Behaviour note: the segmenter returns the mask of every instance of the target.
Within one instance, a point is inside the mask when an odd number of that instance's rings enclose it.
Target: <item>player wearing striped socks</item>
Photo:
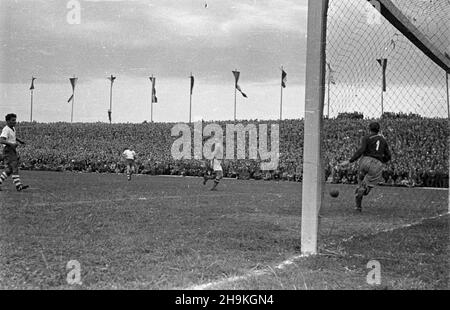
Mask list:
[[[0,175],[0,185],[7,179],[8,175],[7,176],[6,172],[2,172]],[[1,191],[1,186],[0,189]]]
[[[18,155],[16,150],[18,143],[25,144],[22,140],[16,138],[15,128],[17,115],[13,114],[7,114],[6,117],[7,126],[4,127],[0,136],[0,144],[5,145],[3,152],[3,158],[6,168],[4,172],[0,175],[0,191],[2,183],[8,178],[6,177],[12,176],[13,182],[18,192],[28,188],[28,185],[22,185],[19,174],[19,162]]]

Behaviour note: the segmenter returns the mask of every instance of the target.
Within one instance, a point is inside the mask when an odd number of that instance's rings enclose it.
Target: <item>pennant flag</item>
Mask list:
[[[336,83],[334,79],[334,72],[336,72],[332,69],[330,64],[328,62],[327,64],[328,70],[328,74],[329,82],[332,84],[336,84]]]
[[[112,85],[114,81],[116,78],[116,76],[115,78],[112,74],[110,77],[107,78],[111,81],[111,85]]]
[[[286,88],[287,77],[287,73],[282,69],[281,84],[282,87],[285,88]]]
[[[71,83],[73,91],[74,91],[76,83],[78,79],[79,78],[74,78],[76,77],[72,78],[69,79]]]
[[[190,93],[192,96],[194,84],[194,76],[191,75],[190,78]]]
[[[72,86],[73,92],[68,101],[68,103],[72,101],[74,97],[74,92],[76,83],[78,78],[74,78],[76,77],[72,78],[69,78],[70,82]]]
[[[151,102],[153,103],[157,103],[156,91],[155,86],[156,79],[155,77],[151,77],[149,78],[152,84],[152,97]]]
[[[398,33],[395,33],[391,39],[390,44],[389,42],[389,46],[386,46],[385,51],[387,51],[390,47],[391,49],[390,53],[391,52],[394,50],[395,50],[396,46],[396,42],[399,35]]]
[[[330,83],[334,85],[336,84],[335,79],[334,81],[334,76],[331,74],[329,78],[330,78]]]
[[[235,77],[235,88],[244,96],[242,97],[248,98],[246,94],[243,92],[238,84],[239,76],[240,76],[240,72],[238,71],[232,71]]]
[[[396,47],[396,43],[394,39],[391,39],[390,45],[392,48],[393,51]]]
[[[236,89],[240,92],[242,92],[240,93],[244,96],[242,97],[248,98],[246,94],[242,91],[239,85],[236,85]]]
[[[112,113],[110,109],[108,109],[108,114],[109,122],[111,122],[111,115]]]
[[[34,80],[36,80],[36,78],[34,77],[32,77],[32,82],[31,83],[30,90],[34,90],[35,89],[34,84]]]
[[[382,76],[383,74],[382,80],[383,86],[382,84],[383,90],[383,92],[386,92],[386,77],[387,59],[385,58],[380,58],[382,59],[377,59],[377,61],[380,65],[382,68]]]

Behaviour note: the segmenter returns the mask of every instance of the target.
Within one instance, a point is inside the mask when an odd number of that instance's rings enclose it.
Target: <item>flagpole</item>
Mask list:
[[[75,99],[74,94],[74,90],[73,93],[72,101],[71,114],[71,123],[73,123],[73,118],[74,104],[74,97]]]
[[[74,95],[75,91],[75,87],[73,87],[72,101],[71,110],[71,123],[73,123],[73,118],[74,104],[74,100],[75,96]],[[75,74],[73,77],[75,78]]]
[[[31,109],[30,118],[30,122],[34,121],[33,120],[33,89],[29,90],[31,91]]]
[[[280,122],[282,119],[282,108],[283,92],[283,87],[281,87],[280,103]]]
[[[282,119],[282,108],[283,92],[283,76],[282,79],[280,86],[281,90],[280,99],[280,122]],[[283,66],[281,66],[281,69],[283,75]]]
[[[31,100],[30,105],[30,122],[34,121],[33,120],[33,102],[34,86],[34,81],[36,78],[35,79],[33,75],[32,78],[31,85],[29,89],[30,89],[30,95],[31,93],[30,100]]]
[[[109,120],[111,125],[112,121],[112,93],[113,81],[113,77],[111,74],[111,78],[110,93],[110,118]]]
[[[153,124],[153,82],[154,84],[153,79],[154,77],[152,73],[152,77],[151,82],[152,82],[151,95],[151,121]]]
[[[381,59],[377,59],[381,67],[381,73],[382,71],[381,80],[381,117],[383,117],[384,111],[384,94],[383,94],[385,90],[385,71],[387,59],[385,58],[379,58]]]
[[[384,82],[383,75],[384,77],[383,68],[384,58],[380,58],[380,61],[379,61],[381,68],[381,102],[381,117],[379,118],[382,118],[384,113],[384,98],[383,94],[384,90]]]
[[[234,120],[236,123],[236,97],[237,87],[236,78],[235,76],[235,81],[234,96]],[[237,71],[237,69],[234,70]]]
[[[78,78],[75,77],[75,75],[73,75],[73,78],[69,78],[69,80],[72,86],[72,95],[69,99],[68,102],[72,101],[71,114],[71,123],[73,123],[74,105],[75,92],[75,88],[76,82]]]
[[[189,124],[191,124],[191,120],[192,108],[192,71],[190,74],[190,101],[189,118]]]
[[[235,87],[234,98],[234,121],[236,121],[236,89]]]

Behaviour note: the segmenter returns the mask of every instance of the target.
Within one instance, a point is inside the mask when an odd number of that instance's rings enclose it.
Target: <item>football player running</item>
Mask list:
[[[122,155],[125,159],[126,163],[126,172],[128,181],[132,180],[131,179],[131,176],[134,172],[135,174],[135,160],[137,156],[135,151],[129,148],[125,148]]]
[[[211,187],[211,191],[216,191],[218,185],[223,177],[222,161],[223,157],[223,149],[221,145],[217,143],[216,142],[215,147],[213,154],[213,157],[211,161],[212,171],[213,169],[213,174],[209,175],[205,172],[204,177],[203,184],[206,185],[207,181],[210,179],[214,179],[214,184],[212,188]]]
[[[19,156],[16,149],[19,143],[24,144],[26,143],[16,137],[16,131],[15,129],[17,116],[13,113],[6,115],[5,119],[7,124],[3,129],[0,135],[0,144],[6,145],[3,150],[3,155],[4,161],[6,168],[4,172],[0,176],[0,192],[2,183],[8,178],[6,177],[12,176],[13,182],[15,186],[17,191],[21,191],[28,188],[28,185],[22,185],[19,174]]]

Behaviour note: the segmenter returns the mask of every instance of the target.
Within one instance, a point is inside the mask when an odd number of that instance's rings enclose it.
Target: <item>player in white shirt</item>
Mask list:
[[[135,160],[137,156],[135,151],[130,149],[131,148],[125,148],[122,155],[125,159],[126,163],[126,172],[128,181],[132,180],[131,179],[131,176],[134,172],[135,174]]]
[[[18,143],[25,144],[24,142],[16,137],[16,133],[15,129],[17,116],[14,114],[8,114],[5,118],[7,125],[3,129],[0,135],[0,144],[4,144],[3,155],[4,161],[6,168],[4,172],[0,176],[0,191],[2,184],[8,177],[12,175],[13,182],[18,192],[30,187],[27,185],[22,185],[19,174],[19,157],[16,150]]]
[[[209,179],[214,179],[214,184],[212,188],[211,187],[211,191],[215,191],[220,181],[223,177],[222,161],[223,157],[223,149],[221,145],[219,144],[215,144],[215,147],[212,160],[211,161],[212,170],[214,171],[212,175],[207,175],[209,174],[205,173],[203,183],[205,186]]]

